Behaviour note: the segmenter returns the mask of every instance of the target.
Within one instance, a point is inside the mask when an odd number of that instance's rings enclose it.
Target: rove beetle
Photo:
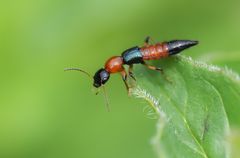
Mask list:
[[[120,73],[121,75],[127,90],[129,93],[129,87],[126,80],[128,75],[135,80],[132,70],[133,68],[133,64],[141,64],[152,70],[156,70],[162,72],[164,71],[162,70],[164,69],[153,66],[148,65],[145,61],[148,60],[155,60],[163,58],[177,54],[184,50],[197,44],[198,44],[198,41],[190,40],[172,40],[172,41],[153,44],[149,44],[150,37],[147,37],[144,42],[144,46],[142,47],[135,46],[124,51],[121,55],[122,56],[114,56],[108,59],[105,64],[104,68],[100,68],[95,74],[93,77],[93,86],[97,88],[102,87],[103,87],[104,93],[104,95],[108,105],[106,94],[104,87],[104,84],[109,80],[110,76],[110,74],[116,73]],[[88,73],[78,68],[66,68],[65,71],[71,70],[75,70],[80,71],[86,74],[90,77],[92,76]],[[124,65],[129,65],[128,74],[127,73],[123,66]]]

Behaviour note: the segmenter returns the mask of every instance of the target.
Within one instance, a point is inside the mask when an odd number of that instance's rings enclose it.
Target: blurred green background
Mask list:
[[[199,1],[187,0],[176,1],[162,0],[123,0],[119,1],[101,0],[70,0],[66,1],[48,0],[35,1],[31,0],[0,1],[0,62],[1,66],[0,91],[0,158],[12,157],[37,158],[59,158],[63,157],[74,158],[78,157],[85,158],[147,158],[156,157],[150,144],[150,138],[155,132],[155,120],[147,119],[142,111],[146,103],[128,97],[124,86],[119,75],[112,75],[106,87],[108,92],[111,105],[111,112],[106,112],[102,95],[95,96],[91,91],[92,81],[85,76],[76,72],[63,72],[64,67],[79,67],[93,74],[98,69],[103,66],[105,60],[111,56],[120,54],[123,50],[136,45],[142,45],[145,37],[149,35],[156,41],[162,41],[176,39],[195,39],[201,41],[198,46],[188,50],[182,54],[211,63],[229,67],[240,73],[240,43],[240,0],[203,0]]]

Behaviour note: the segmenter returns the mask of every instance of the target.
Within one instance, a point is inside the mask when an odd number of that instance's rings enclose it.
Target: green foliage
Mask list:
[[[156,114],[160,120],[157,123],[157,133],[153,140],[153,145],[158,153],[159,157],[178,158],[182,157],[195,158],[221,158],[228,157],[232,153],[236,153],[230,149],[238,148],[234,144],[240,143],[231,144],[230,139],[232,137],[231,128],[234,128],[235,132],[240,126],[240,117],[238,117],[240,110],[239,101],[240,103],[240,79],[238,75],[229,70],[206,64],[194,61],[192,59],[181,56],[177,56],[169,59],[165,59],[161,62],[158,61],[150,63],[164,69],[164,74],[152,71],[138,65],[134,71],[137,79],[137,84],[136,88],[132,89],[132,94],[138,98],[142,98],[148,101],[151,107],[149,111],[149,115]],[[232,154],[231,156],[238,156]]]
[[[184,55],[200,59],[219,66],[226,66],[240,73],[240,46],[239,42],[240,32],[240,0],[225,1],[213,0],[202,0],[198,1],[188,0],[181,1],[161,0],[121,0],[117,1],[103,0],[19,0],[7,1],[1,0],[0,5],[0,60],[1,67],[0,88],[0,158],[145,158],[155,158],[155,154],[148,142],[150,137],[155,131],[154,125],[156,120],[146,119],[143,115],[141,106],[137,106],[140,100],[128,99],[124,85],[119,74],[111,75],[110,81],[105,85],[109,96],[111,112],[106,112],[102,95],[97,96],[91,92],[92,81],[82,74],[76,73],[65,73],[61,70],[67,67],[79,67],[93,74],[100,68],[109,57],[120,54],[126,49],[136,45],[142,46],[144,38],[149,35],[157,42],[180,39],[200,40],[200,45],[183,52]],[[236,128],[230,138],[234,143],[239,145],[236,149],[240,150],[239,132]],[[170,86],[161,76],[158,76],[161,85]],[[166,75],[170,78],[172,74],[167,71],[171,70],[163,65]],[[231,109],[236,115],[231,115],[232,119],[237,120],[237,109]],[[157,73],[146,69],[154,78]],[[164,105],[162,98],[159,105]],[[152,80],[147,75],[147,80]]]

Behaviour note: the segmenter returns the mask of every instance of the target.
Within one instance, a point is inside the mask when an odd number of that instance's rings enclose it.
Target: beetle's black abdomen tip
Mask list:
[[[167,45],[168,50],[169,54],[169,55],[173,55],[178,53],[182,51],[183,50],[198,44],[198,41],[190,40],[172,40],[174,41],[170,41],[166,43]]]

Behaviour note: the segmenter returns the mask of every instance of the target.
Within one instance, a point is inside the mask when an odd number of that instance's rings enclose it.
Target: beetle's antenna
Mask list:
[[[106,108],[109,113],[110,111],[110,109],[108,97],[106,92],[105,87],[106,86],[102,85],[103,93],[106,105]]]
[[[100,85],[102,86],[104,98],[106,106],[107,111],[110,112],[109,102],[108,98],[104,85]],[[64,71],[79,71],[85,74],[89,77],[92,78],[92,76],[87,72],[79,68],[65,68]],[[99,94],[100,90],[99,88],[96,93],[96,95]]]
[[[92,76],[87,72],[81,69],[77,68],[65,68],[64,71],[79,71],[85,74],[89,77],[92,78]]]

